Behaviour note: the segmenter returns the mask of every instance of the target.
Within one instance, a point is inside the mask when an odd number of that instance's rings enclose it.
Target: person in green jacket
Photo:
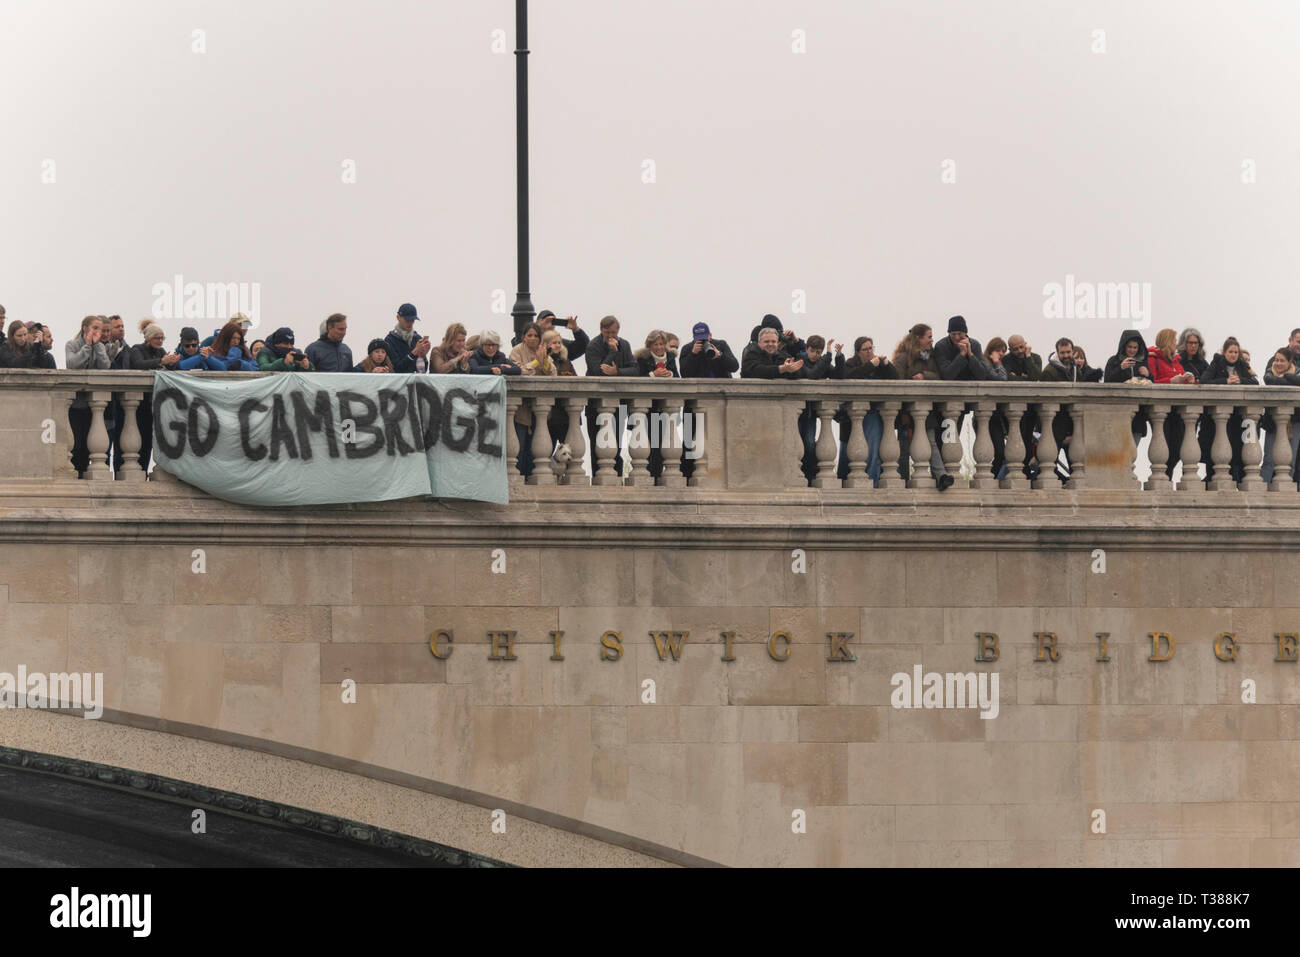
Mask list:
[[[313,371],[312,364],[303,352],[294,347],[294,332],[287,327],[280,327],[267,340],[265,347],[258,352],[257,361],[260,370],[272,372],[303,371]]]

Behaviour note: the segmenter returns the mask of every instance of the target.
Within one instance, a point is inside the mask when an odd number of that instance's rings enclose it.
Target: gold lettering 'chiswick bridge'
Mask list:
[[[1261,442],[1300,408],[1300,389],[1013,384],[522,381],[507,388],[507,418],[567,410],[569,461],[550,459],[549,439],[532,449],[541,466],[525,478],[514,465],[513,429],[506,429],[510,505],[432,499],[274,510],[235,505],[129,465],[141,439],[128,414],[121,481],[111,481],[103,415],[114,399],[134,414],[153,381],[137,373],[1,372],[0,673],[102,675],[103,714],[97,721],[35,707],[0,709],[0,747],[92,763],[332,815],[509,863],[922,865],[1300,864],[1294,829],[1300,791],[1299,492],[1289,476],[1291,441]],[[609,442],[591,449],[583,413],[688,412],[697,426],[689,443],[662,443],[663,473],[652,476],[652,450],[634,443],[620,476]],[[882,459],[917,463],[907,478],[887,466],[877,487],[866,473],[865,417],[967,420],[939,433],[939,457],[956,483],[940,492],[930,471],[930,432],[883,430]],[[1006,415],[1009,459],[1059,466],[995,479],[992,423]],[[1217,425],[1211,485],[1192,478],[1202,458],[1194,428],[1204,414]],[[80,476],[70,458],[69,408],[89,422],[90,467]],[[811,481],[804,476],[798,419],[809,403],[820,427]],[[1231,481],[1227,424],[1245,422],[1241,482]],[[842,407],[851,425],[842,479],[833,418]],[[1017,423],[1024,417],[1057,424],[1026,449]],[[1173,416],[1191,427],[1171,450],[1162,425]],[[1133,437],[1134,415],[1156,426],[1139,448]]]

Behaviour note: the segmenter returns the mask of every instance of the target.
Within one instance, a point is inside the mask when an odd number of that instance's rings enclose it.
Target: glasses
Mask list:
[[[194,349],[198,347],[199,343],[196,341],[194,342],[182,343],[182,347],[186,349]]]

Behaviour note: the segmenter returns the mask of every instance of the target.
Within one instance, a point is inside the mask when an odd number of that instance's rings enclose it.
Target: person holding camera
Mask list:
[[[311,363],[305,354],[295,348],[294,332],[289,327],[281,327],[271,334],[266,345],[258,354],[257,362],[260,370],[272,372],[312,371]]]
[[[680,353],[679,361],[680,375],[685,378],[731,378],[733,373],[739,371],[739,363],[725,340],[712,338],[708,324],[701,322],[694,326],[692,332],[692,345]]]
[[[43,347],[39,341],[33,342],[26,324],[19,320],[14,320],[9,324],[7,340],[0,340],[0,368],[43,368]]]

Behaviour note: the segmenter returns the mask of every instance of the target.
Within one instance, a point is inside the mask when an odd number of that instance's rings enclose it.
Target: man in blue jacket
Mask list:
[[[307,347],[306,354],[314,370],[320,372],[351,372],[354,365],[351,349],[343,343],[347,328],[347,316],[337,313],[327,317],[324,335]]]

